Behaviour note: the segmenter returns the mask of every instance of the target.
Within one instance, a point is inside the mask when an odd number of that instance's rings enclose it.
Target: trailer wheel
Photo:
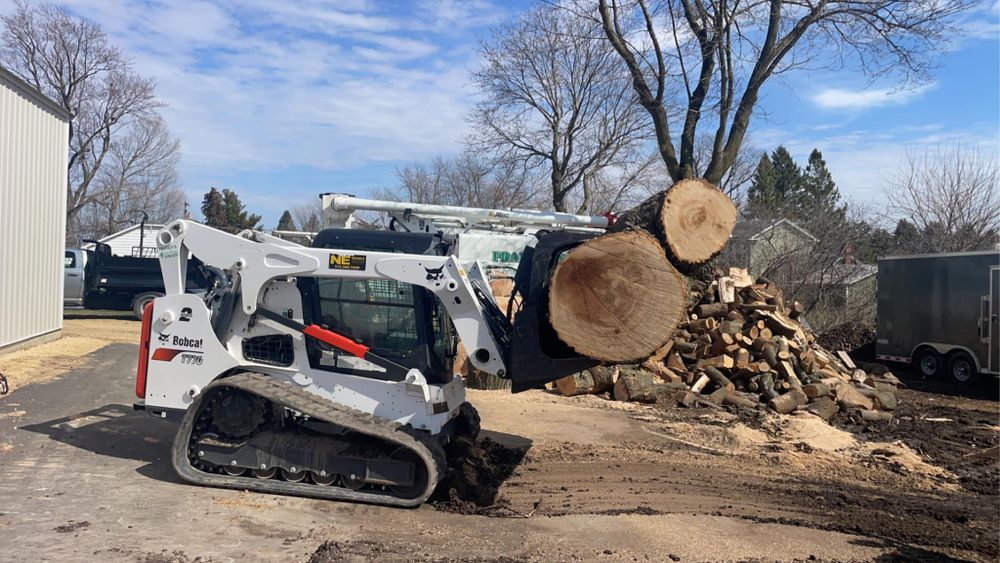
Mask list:
[[[970,385],[975,382],[978,374],[975,361],[967,352],[957,350],[950,353],[948,357],[947,370],[949,376],[953,382],[962,385]]]
[[[163,293],[153,292],[147,292],[137,295],[132,302],[132,310],[137,319],[142,320],[143,316],[143,312],[146,304],[150,302],[154,299],[163,296]]]
[[[943,370],[943,358],[933,348],[926,347],[920,349],[914,354],[913,363],[921,374],[926,377],[937,377]]]

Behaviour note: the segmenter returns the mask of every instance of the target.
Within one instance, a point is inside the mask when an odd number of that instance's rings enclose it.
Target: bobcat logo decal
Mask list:
[[[426,279],[429,281],[437,281],[443,279],[444,275],[443,272],[444,266],[435,269],[433,268],[425,268],[426,272]]]

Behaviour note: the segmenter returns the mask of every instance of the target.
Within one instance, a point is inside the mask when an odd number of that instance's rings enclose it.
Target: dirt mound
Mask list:
[[[850,322],[832,328],[817,336],[817,342],[826,349],[833,350],[844,350],[850,353],[855,360],[869,360],[874,359],[874,346],[876,335],[873,325],[857,322]]]
[[[506,505],[499,495],[499,488],[514,472],[528,450],[508,447],[488,438],[475,442],[462,437],[450,443],[447,449],[448,471],[432,498],[431,502],[438,510],[464,514],[480,514],[493,512]]]

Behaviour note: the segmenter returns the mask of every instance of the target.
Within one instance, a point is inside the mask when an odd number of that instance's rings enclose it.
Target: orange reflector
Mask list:
[[[136,396],[141,399],[145,398],[146,381],[148,368],[149,350],[149,346],[153,308],[153,301],[149,301],[144,307],[140,338],[138,362],[135,391]]]

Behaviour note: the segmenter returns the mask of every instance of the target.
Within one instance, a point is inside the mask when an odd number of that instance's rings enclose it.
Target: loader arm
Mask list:
[[[425,288],[438,298],[448,313],[459,337],[469,352],[469,359],[477,369],[503,377],[509,375],[505,359],[506,332],[510,329],[498,320],[488,285],[483,289],[481,269],[476,262],[465,263],[452,256],[436,256],[306,247],[249,230],[233,235],[192,221],[178,220],[168,225],[156,236],[166,295],[184,295],[188,259],[192,254],[209,267],[217,268],[240,280],[240,307],[246,315],[257,313],[264,287],[274,279],[297,277],[394,280]]]

